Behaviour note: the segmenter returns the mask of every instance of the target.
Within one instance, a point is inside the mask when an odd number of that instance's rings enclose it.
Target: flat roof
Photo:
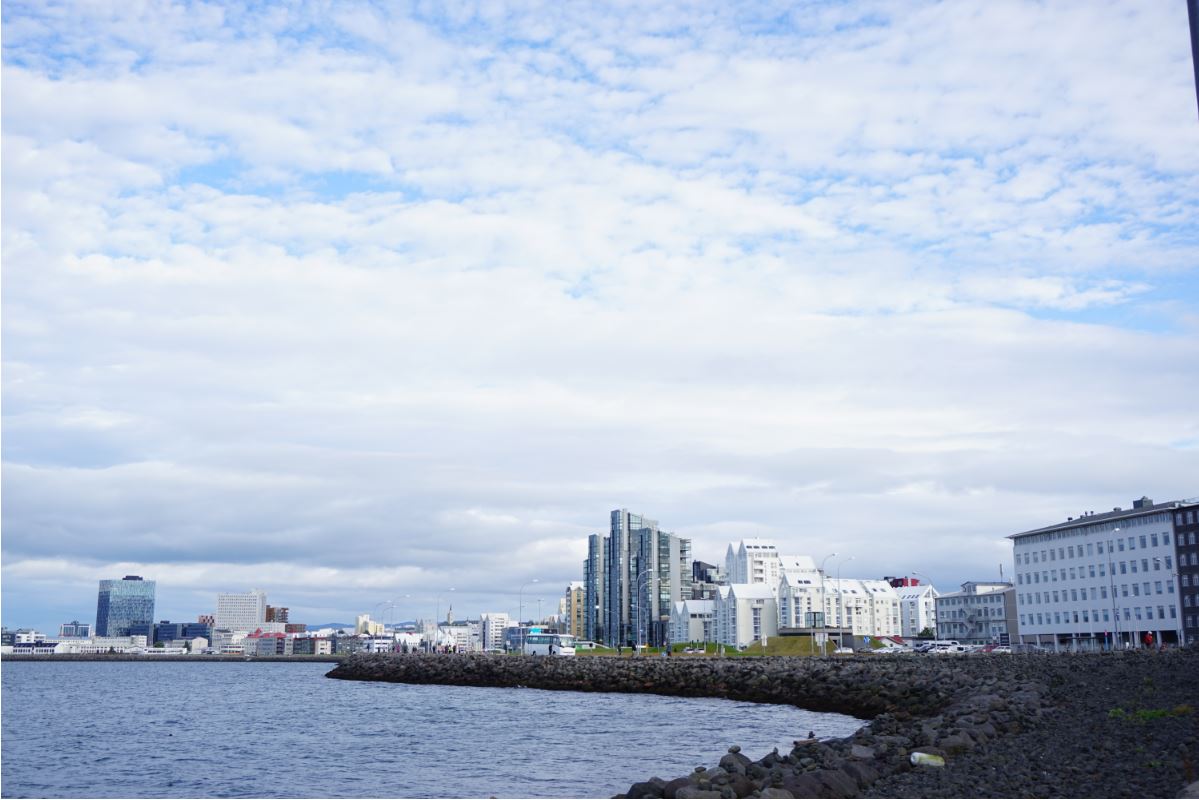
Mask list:
[[[1115,521],[1137,517],[1162,511],[1189,507],[1199,503],[1199,498],[1184,500],[1175,500],[1155,504],[1141,508],[1124,509],[1075,517],[1064,522],[1040,528],[1025,531],[1009,535],[1005,538],[1014,539],[1030,535],[1061,530],[1084,527],[1099,522]]]

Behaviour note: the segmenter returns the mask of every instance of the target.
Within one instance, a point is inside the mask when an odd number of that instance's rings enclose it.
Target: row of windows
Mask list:
[[[1016,553],[1016,564],[1027,564],[1079,558],[1105,553],[1105,542],[1086,543],[1085,554],[1083,544],[1063,546],[1045,550]],[[1159,533],[1143,534],[1139,536],[1130,536],[1109,541],[1106,546],[1107,552],[1122,552],[1137,549],[1138,542],[1141,549],[1171,544],[1170,532],[1162,532],[1159,539]],[[1189,536],[1191,545],[1195,543],[1195,535],[1193,531]],[[1179,542],[1184,543],[1181,536]]]
[[[1017,595],[1021,604],[1026,605],[1046,603],[1073,602],[1100,599],[1108,599],[1108,586],[1101,586],[1097,589],[1091,588],[1088,596],[1087,588],[1056,591],[1035,592]],[[1147,581],[1141,584],[1131,583],[1131,596],[1138,597],[1142,595],[1148,596],[1152,594],[1174,594],[1174,586],[1172,581],[1153,581],[1151,590],[1151,582]],[[1119,596],[1126,597],[1130,596],[1130,584],[1121,584]]]
[[[1036,625],[1110,622],[1113,617],[1109,609],[1094,609],[1078,611],[1032,613],[1020,615],[1020,625]],[[1138,607],[1123,608],[1123,620],[1155,620],[1153,606]],[[1177,619],[1176,607],[1158,605],[1156,609],[1156,620]]]
[[[1176,512],[1175,517],[1175,521],[1177,525],[1191,524],[1195,524],[1196,520],[1196,512],[1193,510],[1182,512]]]
[[[1162,569],[1172,570],[1174,566],[1173,557],[1168,555],[1163,557],[1143,558],[1138,561],[1103,562],[1077,567],[1054,569],[1039,572],[1017,573],[1017,585],[1026,585],[1101,577],[1107,577],[1107,567],[1111,566],[1113,575],[1118,574],[1136,574],[1140,572],[1158,571]],[[1186,553],[1179,556],[1179,566],[1187,566]],[[1190,557],[1191,564],[1199,565],[1199,552]]]

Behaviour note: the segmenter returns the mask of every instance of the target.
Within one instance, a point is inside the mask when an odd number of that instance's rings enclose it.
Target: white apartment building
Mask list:
[[[730,543],[726,552],[725,577],[729,585],[764,583],[770,587],[773,593],[777,588],[781,567],[779,553],[773,541],[758,538],[742,539],[739,543]]]
[[[717,642],[715,616],[715,601],[689,599],[675,603],[672,609],[670,643],[675,644],[690,642]]]
[[[214,617],[214,628],[232,631],[251,632],[260,629],[266,631],[266,593],[258,590],[252,590],[245,593],[218,593],[216,611]]]
[[[779,607],[779,627],[801,628],[824,627],[819,614],[821,608],[822,584],[822,574],[811,557],[801,556],[792,556],[783,558],[780,581],[776,591]]]
[[[899,598],[894,588],[885,580],[837,578],[829,579],[825,578],[826,599],[825,612],[831,626],[850,630],[854,636],[899,636],[901,631]]]
[[[936,600],[941,594],[930,584],[919,584],[912,586],[903,586],[895,588],[900,604],[901,635],[906,638],[916,637],[926,628],[936,632]]]
[[[1157,504],[1143,496],[1128,510],[1118,508],[1099,514],[1088,512],[1059,524],[1011,535],[1015,567],[1015,608],[1020,642],[1058,649],[1089,650],[1145,646],[1148,633],[1156,644],[1176,644],[1182,640],[1183,620],[1176,583],[1180,565],[1175,564],[1178,542],[1175,534],[1176,510],[1195,507],[1194,501],[1175,501]]]
[[[504,644],[505,630],[513,624],[511,619],[507,613],[499,612],[490,612],[480,616],[481,643],[484,650],[503,650]]]
[[[356,615],[355,634],[366,634],[372,636],[383,636],[386,632],[385,623],[371,620],[370,613]]]
[[[765,637],[777,636],[778,630],[778,604],[771,587],[763,583],[741,583],[720,587],[714,605],[717,641],[724,644],[742,648]]]
[[[962,584],[962,591],[943,594],[936,598],[937,638],[941,639],[956,640],[963,644],[994,644],[1014,641],[1017,631],[1015,623],[1015,591],[1009,582],[986,582],[970,581]]]

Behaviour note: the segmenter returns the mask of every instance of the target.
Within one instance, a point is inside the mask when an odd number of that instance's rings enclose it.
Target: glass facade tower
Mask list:
[[[126,576],[119,580],[100,580],[99,585],[96,625],[96,636],[129,636],[134,626],[150,625],[152,630],[154,611],[156,582],[143,580],[140,576]]]

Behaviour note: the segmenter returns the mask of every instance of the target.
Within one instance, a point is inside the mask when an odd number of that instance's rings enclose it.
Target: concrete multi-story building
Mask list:
[[[61,624],[59,630],[59,638],[89,638],[92,634],[92,625],[75,620],[71,622]]]
[[[95,632],[99,636],[127,637],[132,627],[138,624],[153,624],[156,583],[135,575],[128,575],[119,580],[100,580],[99,586]]]
[[[585,595],[583,582],[573,581],[568,585],[564,595],[561,609],[565,624],[566,632],[577,638],[585,638],[584,611],[585,607],[584,596]]]
[[[715,600],[686,599],[675,603],[671,617],[671,632],[669,638],[670,644],[678,644],[690,642],[704,643],[717,641],[715,615]]]
[[[716,636],[719,643],[742,649],[752,643],[778,634],[778,603],[770,586],[764,583],[738,583],[720,587],[713,608]]]
[[[1143,496],[1127,510],[1118,507],[1104,513],[1087,512],[1050,526],[1012,534],[1016,584],[1015,590],[1020,642],[1058,649],[1086,650],[1180,644],[1185,638],[1186,607],[1180,597],[1183,568],[1176,560],[1182,552],[1177,531],[1188,528],[1188,512],[1194,512],[1199,502],[1192,500],[1157,503]]]
[[[855,636],[873,636],[880,637],[899,636],[901,629],[899,598],[892,586],[886,580],[838,578],[825,578],[824,582],[826,618],[831,626],[849,631]]]
[[[256,589],[243,593],[222,593],[217,595],[217,604],[213,628],[232,631],[252,632],[263,628],[266,623],[266,593]]]
[[[765,583],[773,589],[777,588],[781,568],[779,552],[773,541],[759,538],[751,538],[735,543],[730,543],[726,551],[725,566],[725,576],[728,584],[751,583]]]
[[[697,560],[692,562],[692,582],[691,599],[698,600],[714,600],[717,592],[716,587],[725,583],[722,569],[716,565]]]
[[[480,622],[481,643],[484,650],[490,651],[504,649],[505,630],[513,624],[508,614],[500,612],[492,612],[481,615]]]
[[[1179,588],[1180,616],[1182,626],[1180,642],[1191,645],[1199,643],[1199,506],[1191,500],[1174,511],[1174,537]]]
[[[901,635],[906,638],[919,636],[922,631],[931,631],[935,636],[936,630],[936,599],[941,594],[930,584],[921,584],[919,579],[907,577],[885,579],[895,590],[900,602]]]
[[[604,559],[602,594],[603,600],[603,641],[608,645],[662,644],[669,635],[670,615],[674,603],[691,596],[690,540],[660,530],[657,522],[621,508],[610,513],[610,532],[602,548]]]
[[[1002,644],[1014,642],[1017,634],[1016,615],[1016,592],[1011,583],[1002,581],[990,582],[971,581],[962,584],[961,591],[942,594],[936,598],[937,639],[958,640],[962,644],[984,645],[989,644]]]

